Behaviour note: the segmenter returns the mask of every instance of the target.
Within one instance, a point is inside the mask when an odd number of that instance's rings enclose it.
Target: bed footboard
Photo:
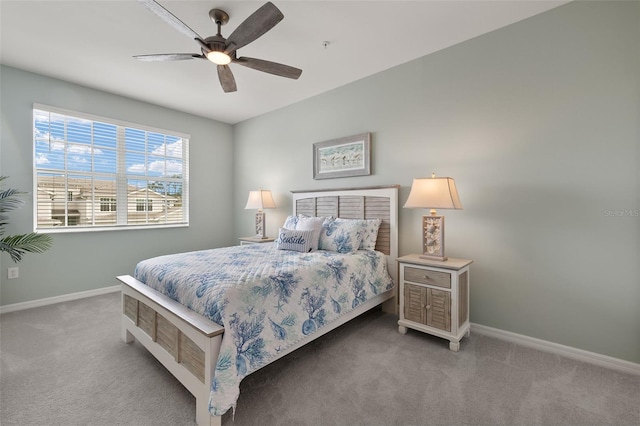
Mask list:
[[[122,339],[128,344],[136,339],[160,361],[196,398],[196,422],[200,425],[221,425],[221,417],[211,416],[208,410],[210,388],[222,339],[224,328],[193,312],[176,302],[139,282],[130,276],[121,276],[116,278],[122,283],[122,304],[123,310],[121,324]]]

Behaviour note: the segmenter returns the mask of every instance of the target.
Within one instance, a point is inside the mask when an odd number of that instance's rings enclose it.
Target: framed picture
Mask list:
[[[370,147],[371,133],[364,133],[356,135],[313,144],[313,175],[314,179],[322,179],[370,175]]]

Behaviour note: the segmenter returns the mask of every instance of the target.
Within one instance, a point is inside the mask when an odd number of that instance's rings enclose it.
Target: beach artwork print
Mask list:
[[[314,144],[314,179],[318,179],[368,175],[370,174],[370,133],[357,135],[348,137]]]

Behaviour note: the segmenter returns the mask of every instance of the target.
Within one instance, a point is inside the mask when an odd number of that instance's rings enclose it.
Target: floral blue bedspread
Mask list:
[[[393,288],[393,282],[388,273],[385,255],[379,252],[362,250],[347,254],[325,251],[306,253],[277,249],[275,244],[254,244],[156,257],[141,262],[136,266],[134,278],[225,327],[211,392],[209,407],[211,414],[220,416],[235,405],[239,395],[239,385],[242,378],[277,358],[278,354],[372,297]]]

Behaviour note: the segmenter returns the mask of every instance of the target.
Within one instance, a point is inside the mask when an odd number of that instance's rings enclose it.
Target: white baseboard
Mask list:
[[[116,292],[120,291],[121,286],[117,285],[115,286],[107,287],[98,289],[80,292],[59,296],[18,303],[0,306],[0,314],[23,310],[69,301],[95,296]]]
[[[577,360],[620,371],[633,374],[640,375],[640,364],[588,351],[567,346],[519,334],[473,323],[471,325],[471,331],[483,335],[514,343]]]

